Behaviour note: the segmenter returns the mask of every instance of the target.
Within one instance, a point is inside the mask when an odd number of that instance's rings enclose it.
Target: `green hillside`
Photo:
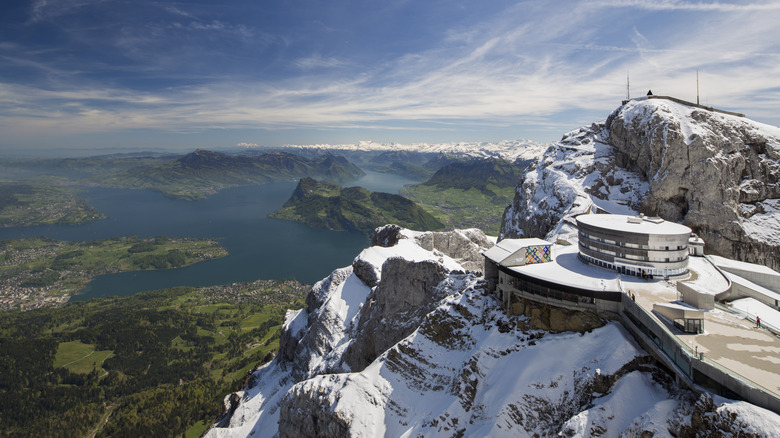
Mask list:
[[[77,224],[89,222],[100,218],[101,214],[93,208],[87,205],[84,200],[76,196],[77,190],[72,188],[59,186],[45,182],[40,178],[34,182],[28,183],[12,183],[0,182],[0,227],[10,227],[55,224]]]
[[[131,236],[89,241],[60,241],[39,237],[0,241],[0,276],[3,280],[3,297],[7,299],[0,305],[0,309],[17,308],[29,308],[44,301],[52,295],[73,295],[86,286],[94,276],[110,273],[175,268],[226,256],[227,252],[216,239],[172,238],[161,236],[150,238],[141,238]]]
[[[435,230],[445,227],[440,221],[410,200],[398,195],[370,191],[360,187],[343,188],[334,184],[318,182],[311,178],[302,178],[290,198],[281,209],[269,215],[269,217],[302,222],[312,227],[356,231],[371,234],[376,227],[390,223],[417,230]]]
[[[256,156],[232,155],[199,149],[180,158],[161,164],[142,166],[113,173],[95,176],[90,179],[91,184],[105,187],[143,189],[150,189],[160,191],[166,196],[179,199],[194,200],[201,199],[224,188],[246,185],[260,184],[275,180],[295,179],[304,176],[315,177],[340,182],[352,180],[364,174],[361,170],[344,158],[331,155],[307,158],[287,153],[272,153]]]
[[[221,412],[225,395],[242,388],[256,366],[269,360],[279,345],[279,331],[286,310],[302,308],[308,287],[291,280],[258,281],[200,288],[177,288],[136,294],[130,297],[98,299],[69,304],[62,308],[0,313],[0,437],[136,436],[140,437],[199,436]]]
[[[500,159],[491,158],[458,162],[453,162],[441,168],[426,182],[408,187],[401,193],[418,204],[451,228],[462,228],[477,227],[491,235],[497,235],[504,209],[513,199],[516,186],[528,164],[525,162],[513,163]]]

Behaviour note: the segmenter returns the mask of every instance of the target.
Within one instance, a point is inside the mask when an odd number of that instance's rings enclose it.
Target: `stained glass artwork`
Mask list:
[[[544,245],[546,246],[535,246],[527,247],[526,250],[525,264],[529,264],[551,262],[551,251],[550,246]]]

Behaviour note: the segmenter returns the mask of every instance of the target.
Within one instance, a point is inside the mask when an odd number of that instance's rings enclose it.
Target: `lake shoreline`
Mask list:
[[[306,284],[313,284],[340,267],[350,265],[355,256],[370,243],[368,238],[360,233],[314,229],[298,223],[267,218],[268,214],[281,207],[295,188],[296,182],[268,182],[262,185],[228,188],[206,199],[194,202],[166,198],[159,193],[146,190],[94,188],[81,195],[85,200],[104,214],[105,219],[79,225],[53,225],[0,229],[0,240],[39,236],[66,241],[87,241],[119,236],[153,237],[163,235],[174,237],[215,238],[229,253],[226,257],[210,260],[179,268],[149,271],[136,271],[102,275],[92,278],[88,285],[72,296],[70,301],[81,301],[96,297],[131,295],[138,292],[178,286],[212,286],[265,279],[294,279]],[[350,186],[362,184],[378,191],[396,192],[405,186],[417,182],[399,176],[367,172],[366,176],[345,185]]]

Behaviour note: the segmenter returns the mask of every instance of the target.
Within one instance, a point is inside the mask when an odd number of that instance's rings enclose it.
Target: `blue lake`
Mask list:
[[[156,192],[141,190],[91,189],[82,196],[108,218],[87,224],[72,226],[59,225],[0,229],[0,240],[37,236],[44,236],[59,240],[76,241],[92,240],[118,236],[137,235],[141,237],[164,235],[176,237],[217,237],[230,254],[226,257],[176,269],[153,271],[142,271],[103,275],[95,278],[81,294],[71,297],[73,301],[112,295],[128,295],[141,291],[177,286],[205,286],[257,280],[294,278],[301,282],[311,284],[323,278],[336,268],[349,265],[358,252],[369,245],[367,237],[361,234],[310,228],[300,223],[271,219],[265,216],[281,207],[296,186],[296,182],[277,182],[263,185],[226,189],[204,200],[194,202],[168,199]],[[349,184],[362,186],[374,191],[395,193],[405,185],[419,182],[398,176],[368,172],[366,176]]]

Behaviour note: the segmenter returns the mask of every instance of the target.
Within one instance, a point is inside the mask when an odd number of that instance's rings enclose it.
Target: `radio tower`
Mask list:
[[[630,96],[629,79],[629,74],[627,71],[627,77],[626,94],[626,98],[622,103],[623,105],[627,104],[630,100]]]
[[[697,91],[697,98],[696,102],[698,106],[699,104],[699,79],[698,68],[696,72]]]
[[[629,77],[629,73],[627,70],[627,89],[626,100],[630,100],[630,84]]]

